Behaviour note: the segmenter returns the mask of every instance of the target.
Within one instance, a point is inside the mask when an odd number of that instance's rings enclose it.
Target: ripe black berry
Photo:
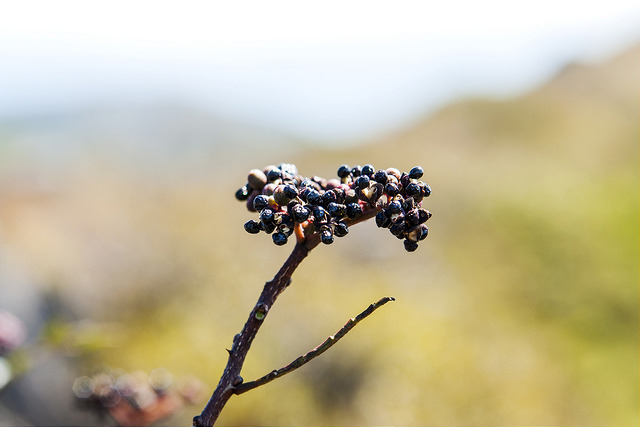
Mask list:
[[[283,189],[283,194],[289,199],[293,199],[297,197],[298,195],[298,191],[294,185],[285,185]]]
[[[333,233],[330,227],[326,226],[323,226],[321,230],[321,239],[322,243],[326,244],[330,244],[333,243],[334,239],[333,237]]]
[[[259,195],[254,198],[253,202],[253,206],[256,211],[261,211],[266,208],[269,204],[268,199],[268,197],[264,195]]]
[[[266,222],[260,221],[259,224],[261,230],[268,234],[270,234],[275,230],[276,226],[273,222]]]
[[[251,192],[251,190],[245,185],[236,191],[235,196],[237,200],[242,201],[247,200],[248,197]]]
[[[399,189],[397,185],[394,183],[387,183],[384,188],[384,192],[390,197],[393,197],[399,193]]]
[[[337,172],[338,177],[343,178],[345,178],[349,176],[351,172],[351,171],[348,165],[341,165]]]
[[[419,224],[419,214],[417,210],[413,209],[414,210],[411,210],[405,214],[405,220],[409,226],[414,226]]]
[[[355,184],[356,188],[360,188],[361,189],[366,188],[369,184],[370,180],[368,176],[366,175],[362,175],[356,179]]]
[[[375,218],[376,224],[379,228],[386,228],[390,226],[391,224],[391,219],[385,215],[386,214],[382,211],[381,211],[377,213]]]
[[[306,195],[307,199],[308,202],[313,205],[318,205],[322,203],[322,197],[318,191],[314,190],[309,190]]]
[[[268,182],[273,182],[281,178],[282,174],[281,170],[277,169],[271,169],[267,174],[267,178]]]
[[[408,184],[405,188],[405,194],[409,197],[414,197],[420,195],[421,195],[421,190],[420,186],[416,183],[413,182]]]
[[[409,173],[409,177],[412,179],[419,179],[423,176],[424,172],[422,167],[418,166],[416,166],[411,169]]]
[[[414,252],[418,247],[418,245],[417,243],[407,239],[405,239],[404,242],[404,246],[406,251],[410,252]]]
[[[272,239],[274,243],[275,244],[279,246],[286,244],[288,239],[286,235],[285,234],[281,232],[277,232],[277,233],[272,234]]]
[[[340,204],[331,202],[333,203],[329,203],[327,207],[327,211],[331,217],[338,219],[344,217],[346,213],[346,209],[345,205]]]
[[[401,223],[393,223],[389,228],[390,233],[399,238],[403,238],[404,237],[405,229],[404,225]]]
[[[348,218],[351,219],[355,219],[359,217],[362,213],[362,209],[360,205],[357,203],[350,203],[346,205],[346,213]]]
[[[373,180],[382,184],[386,184],[388,180],[388,177],[386,171],[382,170],[378,170],[373,176]]]
[[[426,197],[430,196],[431,192],[431,189],[429,185],[425,184],[421,187],[423,196]]]
[[[291,211],[291,215],[295,222],[301,223],[305,221],[309,218],[310,214],[310,213],[309,209],[304,206],[300,204],[296,204]]]
[[[330,203],[334,202],[334,204],[337,200],[336,192],[332,191],[326,191],[322,196],[322,203],[324,207],[327,207]]]
[[[315,221],[323,222],[327,220],[327,217],[325,209],[321,206],[317,205],[319,206],[314,206],[313,211],[313,215],[315,219]]]
[[[362,169],[360,165],[357,165],[352,168],[351,173],[353,176],[354,177],[358,177],[361,175]]]
[[[371,164],[366,164],[362,169],[361,174],[370,177],[375,173],[375,169],[374,168]]]
[[[244,224],[244,228],[248,233],[252,234],[256,234],[260,232],[260,226],[258,222],[252,219],[248,221]]]
[[[266,208],[261,211],[260,216],[259,215],[260,219],[263,223],[272,223],[274,220],[274,211],[271,209]]]
[[[334,224],[334,235],[338,237],[343,237],[348,234],[349,230],[347,224],[341,221]]]
[[[419,209],[418,211],[419,217],[419,223],[423,223],[425,222],[432,216],[430,212],[426,210],[422,209]]]
[[[401,202],[395,201],[388,204],[386,211],[389,216],[397,214],[399,214],[402,210]]]

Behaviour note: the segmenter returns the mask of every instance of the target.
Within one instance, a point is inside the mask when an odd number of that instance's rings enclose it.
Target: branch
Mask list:
[[[234,394],[238,395],[268,383],[276,379],[301,367],[330,348],[336,343],[361,321],[370,315],[378,308],[390,301],[395,301],[394,297],[384,297],[375,303],[371,304],[367,309],[354,318],[350,318],[342,328],[335,334],[329,337],[321,344],[312,350],[296,359],[286,366],[277,370],[275,370],[254,381],[243,383],[235,387]]]

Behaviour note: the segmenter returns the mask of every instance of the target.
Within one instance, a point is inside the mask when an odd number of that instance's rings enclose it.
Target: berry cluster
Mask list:
[[[184,378],[176,388],[172,376],[165,368],[159,368],[149,374],[139,371],[129,374],[123,371],[108,369],[95,374],[91,377],[83,376],[76,378],[72,386],[72,390],[79,403],[88,409],[97,410],[100,414],[107,412],[121,425],[136,425],[147,424],[161,419],[177,411],[186,404],[190,404],[200,399],[203,385],[197,378]]]
[[[357,221],[362,215],[375,213],[377,227],[388,228],[393,235],[404,240],[404,248],[409,252],[416,251],[419,242],[427,236],[428,228],[424,223],[431,217],[431,213],[421,208],[422,199],[431,195],[431,187],[419,179],[423,176],[423,169],[419,166],[412,168],[409,173],[403,173],[394,168],[376,170],[372,165],[350,167],[342,164],[337,172],[337,178],[327,179],[316,176],[309,178],[299,175],[295,165],[283,163],[277,166],[270,165],[261,170],[256,168],[249,172],[247,183],[236,192],[236,199],[246,202],[248,210],[259,213],[259,220],[248,220],[244,225],[245,230],[253,235],[262,231],[271,235],[275,245],[284,245],[293,233],[300,240],[311,233],[318,233],[323,244],[332,244],[334,237],[344,237],[349,231],[349,225]]]

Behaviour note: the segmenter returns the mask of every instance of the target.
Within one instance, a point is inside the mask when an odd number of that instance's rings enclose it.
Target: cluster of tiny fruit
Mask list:
[[[285,245],[294,231],[300,240],[311,231],[319,233],[323,244],[332,244],[335,237],[344,237],[349,231],[348,224],[372,209],[376,209],[375,221],[378,227],[386,228],[399,239],[404,239],[404,248],[410,252],[417,250],[418,242],[427,237],[428,229],[425,223],[431,216],[430,212],[422,208],[422,200],[431,194],[431,187],[421,180],[424,172],[418,165],[405,174],[394,168],[376,170],[372,165],[350,167],[342,164],[337,172],[337,178],[327,180],[316,176],[309,178],[299,175],[296,165],[283,163],[277,166],[271,164],[263,169],[254,169],[249,172],[247,183],[236,192],[236,199],[246,202],[247,210],[259,213],[259,220],[249,220],[243,226],[248,233],[256,234],[262,231],[271,235],[275,245]]]
[[[139,371],[130,374],[120,370],[107,369],[97,373],[91,377],[83,376],[76,378],[72,386],[73,392],[79,403],[88,408],[96,410],[100,413],[107,412],[121,424],[128,425],[138,424],[142,421],[151,422],[164,418],[174,412],[185,404],[190,404],[199,399],[203,388],[202,382],[195,378],[183,378],[176,388],[172,375],[165,368],[157,368],[149,374]]]

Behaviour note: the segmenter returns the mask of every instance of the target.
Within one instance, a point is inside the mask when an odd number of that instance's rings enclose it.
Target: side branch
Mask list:
[[[370,315],[378,308],[390,301],[394,301],[395,297],[385,297],[372,304],[366,309],[354,318],[350,318],[342,328],[335,334],[329,337],[321,344],[307,353],[297,358],[285,367],[273,371],[254,381],[247,382],[237,385],[234,389],[234,394],[238,395],[268,383],[278,378],[299,368],[326,351],[344,336],[361,321]]]

